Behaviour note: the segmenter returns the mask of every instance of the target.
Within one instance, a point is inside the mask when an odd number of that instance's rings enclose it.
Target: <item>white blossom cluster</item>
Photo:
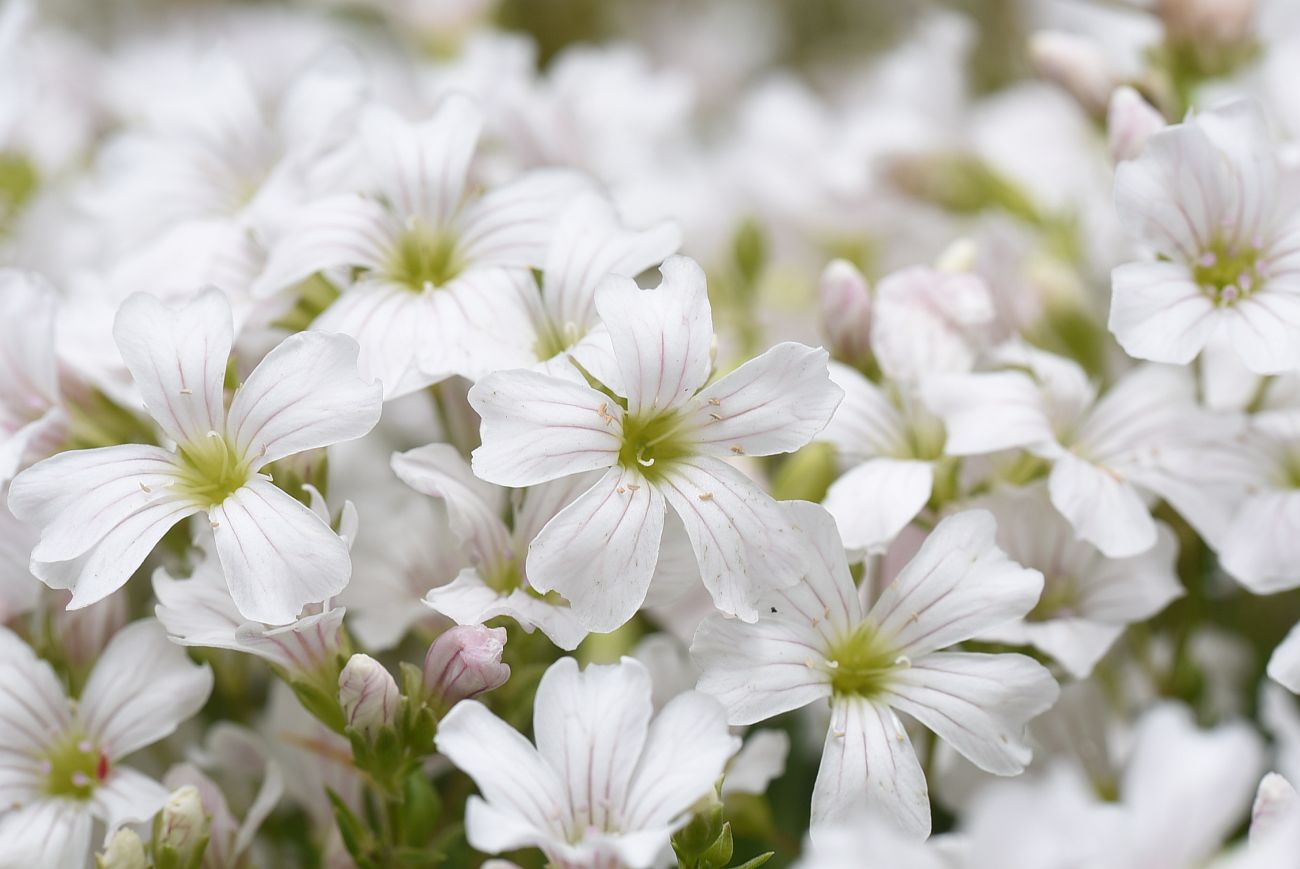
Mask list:
[[[183,869],[465,867],[580,869],[1296,869],[1300,859],[1300,414],[1300,7],[1290,0],[1044,0],[899,3],[757,0],[299,0],[292,2],[0,0],[0,869]]]

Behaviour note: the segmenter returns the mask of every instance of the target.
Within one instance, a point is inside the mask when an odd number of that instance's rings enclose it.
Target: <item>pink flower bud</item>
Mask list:
[[[436,703],[444,708],[449,708],[461,700],[471,698],[500,686],[510,676],[510,667],[501,661],[506,639],[506,629],[475,625],[454,627],[441,635],[431,646],[426,656],[423,672],[423,681],[425,689]]]
[[[846,260],[837,259],[831,262],[822,273],[818,286],[822,328],[833,356],[849,365],[860,366],[870,357],[871,292],[866,279],[857,268]]]
[[[1119,81],[1098,44],[1087,37],[1058,31],[1041,31],[1030,37],[1029,50],[1032,65],[1041,77],[1060,86],[1070,93],[1088,113],[1098,118],[1104,116],[1110,95]]]
[[[384,667],[372,658],[363,654],[353,654],[339,675],[339,699],[347,724],[369,738],[383,726],[393,723],[401,697],[396,682]]]
[[[1177,43],[1190,43],[1213,48],[1238,45],[1250,38],[1257,11],[1257,0],[1157,0],[1155,10],[1164,25],[1168,39]]]
[[[1116,89],[1110,99],[1107,117],[1107,129],[1109,149],[1113,162],[1118,163],[1138,157],[1147,140],[1151,135],[1165,126],[1165,121],[1162,115],[1131,87],[1123,86]]]

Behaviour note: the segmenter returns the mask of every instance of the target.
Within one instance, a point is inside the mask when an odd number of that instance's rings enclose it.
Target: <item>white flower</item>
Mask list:
[[[1098,398],[1096,388],[1076,363],[1026,346],[1008,345],[991,356],[1007,370],[932,378],[922,391],[926,403],[942,418],[947,429],[946,451],[954,455],[977,455],[1020,447],[1050,463],[1049,488],[1052,504],[1071,522],[1078,536],[1114,559],[1139,554],[1156,544],[1156,526],[1147,506],[1147,492],[1161,490],[1165,476],[1160,460],[1163,449],[1206,434],[1207,418],[1196,405],[1194,380],[1186,369],[1149,365],[1132,370]]]
[[[846,545],[852,550],[877,550],[885,547],[924,509],[932,496],[940,463],[945,453],[945,433],[942,423],[921,403],[914,390],[898,384],[877,385],[846,365],[831,363],[829,367],[831,380],[844,391],[844,398],[819,438],[834,445],[840,465],[847,469],[829,488],[824,507],[834,516]]]
[[[969,370],[995,318],[993,300],[984,281],[974,274],[921,267],[910,267],[893,273],[884,278],[874,290],[871,344],[883,374],[893,380],[912,385],[930,374]]]
[[[467,554],[472,566],[464,568],[451,583],[428,590],[423,602],[461,625],[478,625],[498,616],[509,616],[529,633],[539,627],[557,646],[571,651],[588,633],[565,602],[542,596],[531,584],[525,568],[528,546],[541,529],[595,481],[593,475],[585,474],[533,486],[513,500],[509,524],[503,517],[508,492],[476,478],[465,461],[450,444],[432,444],[392,456],[394,473],[415,490],[444,500],[454,535]]]
[[[702,270],[691,260],[675,256],[664,263],[660,287],[642,291],[628,279],[610,279],[597,291],[596,308],[610,333],[616,365],[603,374],[617,381],[593,386],[529,371],[499,371],[477,382],[468,397],[482,419],[482,445],[473,452],[473,469],[480,478],[517,488],[592,470],[606,469],[599,481],[546,524],[530,546],[526,569],[530,584],[539,591],[559,591],[588,630],[609,631],[628,621],[644,600],[657,561],[667,506],[673,509],[687,528],[704,580],[720,609],[747,619],[755,618],[754,599],[760,585],[783,586],[796,582],[801,556],[796,532],[772,499],[724,459],[790,452],[804,445],[825,426],[843,393],[826,378],[826,351],[792,343],[781,344],[708,386],[713,326]]]
[[[562,658],[548,669],[538,686],[534,708],[535,747],[476,700],[461,701],[440,723],[436,740],[438,750],[474,780],[483,795],[470,797],[465,820],[467,837],[473,847],[488,854],[536,846],[557,869],[628,867],[636,869],[658,865],[673,831],[687,821],[693,803],[711,793],[727,761],[740,745],[728,732],[722,709],[713,699],[692,691],[679,695],[652,719],[650,678],[643,665],[629,657],[614,665],[591,665],[581,672],[573,658]]]
[[[286,288],[318,272],[340,268],[358,275],[312,327],[353,335],[361,345],[360,368],[364,375],[381,379],[387,400],[457,374],[473,377],[491,369],[490,337],[497,317],[532,279],[529,268],[542,265],[557,213],[584,185],[573,173],[555,171],[535,172],[478,197],[471,192],[469,172],[481,124],[478,108],[462,94],[444,97],[428,121],[408,123],[390,110],[374,107],[364,114],[361,126],[363,158],[374,179],[369,195],[343,194],[325,198],[305,207],[275,247],[254,292],[265,295]]]
[[[169,791],[150,778],[120,763],[124,758],[166,737],[205,704],[213,683],[209,667],[192,664],[153,620],[140,620],[119,632],[105,651],[76,701],[69,698],[54,670],[11,632],[0,628],[0,842],[4,842],[4,858],[32,866],[80,866],[88,858],[92,820],[102,820],[110,833],[125,823],[146,821],[163,807]]]
[[[1017,645],[1029,644],[1051,655],[1075,678],[1084,679],[1128,625],[1151,618],[1184,592],[1176,573],[1177,540],[1167,526],[1157,522],[1157,542],[1150,550],[1127,558],[1106,558],[1093,546],[1077,539],[1070,524],[1052,509],[1044,486],[1037,485],[1021,491],[1004,490],[973,505],[988,509],[998,521],[998,543],[1011,559],[1044,575],[1044,589],[1038,604],[1023,620],[1008,622],[983,632],[979,638]]]
[[[831,721],[812,799],[812,829],[829,828],[866,810],[876,811],[901,830],[924,838],[931,828],[925,776],[895,709],[914,717],[983,770],[1004,776],[1021,772],[1031,757],[1023,735],[1026,722],[1053,704],[1059,690],[1045,668],[1023,655],[939,651],[1030,612],[1043,586],[1041,574],[1014,564],[994,545],[995,523],[986,511],[970,511],[943,520],[871,609],[864,613],[832,518],[816,505],[795,501],[787,505],[816,548],[801,585],[772,593],[764,602],[764,614],[752,625],[714,615],[701,624],[691,650],[703,673],[698,688],[721,699],[733,724],[748,724],[828,698],[831,704]]]
[[[364,435],[380,415],[379,388],[356,377],[356,344],[346,336],[305,333],[293,335],[268,354],[235,393],[227,411],[223,387],[232,338],[230,307],[221,292],[208,290],[180,308],[169,308],[150,295],[134,295],[123,304],[114,326],[118,345],[152,417],[176,449],[133,444],[61,453],[22,472],[11,484],[8,504],[16,516],[40,528],[41,538],[32,553],[32,572],[52,587],[72,589],[71,609],[98,601],[125,583],[171,526],[200,511],[208,514],[221,564],[237,608],[247,618],[273,625],[292,622],[305,604],[324,600],[345,586],[351,569],[346,544],[316,515],[257,471],[280,458]]]
[[[65,419],[62,411],[58,378],[58,363],[55,352],[55,319],[56,297],[52,288],[36,274],[15,269],[0,269],[0,347],[5,348],[0,354],[0,486],[13,477],[29,455],[40,450],[50,451],[54,441],[62,436]]]
[[[1132,357],[1185,365],[1197,356],[1211,339],[1223,334],[1248,369],[1266,375],[1300,367],[1300,216],[1293,184],[1280,164],[1265,122],[1255,104],[1239,102],[1199,114],[1151,135],[1141,157],[1122,163],[1116,171],[1116,207],[1129,232],[1152,249],[1159,259],[1122,265],[1114,270],[1109,329]]]

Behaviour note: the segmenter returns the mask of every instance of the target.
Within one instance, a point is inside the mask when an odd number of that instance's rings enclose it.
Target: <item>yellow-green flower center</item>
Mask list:
[[[107,778],[109,771],[109,762],[98,746],[78,732],[70,732],[61,738],[43,758],[43,767],[46,772],[44,792],[51,796],[87,799],[92,796],[96,787]]]
[[[465,266],[458,251],[456,237],[444,231],[426,229],[417,225],[409,229],[399,238],[389,271],[389,278],[415,292],[445,285],[458,275]]]
[[[649,479],[654,479],[662,474],[674,461],[692,454],[690,440],[680,436],[685,421],[675,410],[650,414],[626,415],[623,424],[623,440],[619,455],[619,462],[623,467],[636,470]]]
[[[1263,276],[1260,272],[1259,247],[1240,244],[1234,241],[1216,239],[1211,245],[1209,250],[1201,254],[1193,268],[1193,277],[1202,290],[1220,306],[1228,306],[1250,293],[1262,283]]]
[[[888,688],[891,675],[908,664],[890,644],[884,641],[872,626],[863,624],[835,645],[827,656],[833,695],[840,696],[874,697]]]
[[[1026,621],[1040,622],[1072,615],[1079,602],[1079,586],[1074,577],[1066,575],[1045,575],[1045,582],[1043,591],[1037,604],[1026,617]]]
[[[197,442],[192,442],[181,445],[178,452],[179,459],[178,478],[175,491],[187,495],[206,507],[218,505],[247,482],[252,473],[249,461],[241,456],[224,436],[212,435]]]
[[[23,155],[0,152],[0,224],[21,209],[36,191],[39,184],[39,178],[33,164]]]

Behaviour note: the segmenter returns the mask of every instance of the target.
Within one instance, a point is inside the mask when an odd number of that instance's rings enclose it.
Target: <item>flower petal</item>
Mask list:
[[[1025,738],[1026,722],[1052,706],[1060,691],[1047,669],[1029,657],[1016,654],[934,653],[914,662],[892,679],[886,702],[920,721],[981,769],[1001,776],[1021,773],[1032,754]]]
[[[378,379],[382,385],[384,400],[390,400],[435,383],[439,378],[422,371],[417,363],[422,353],[422,341],[444,343],[446,334],[436,314],[432,298],[427,294],[414,292],[397,284],[378,280],[363,280],[344,293],[311,324],[316,332],[336,332],[353,337],[359,346],[357,366],[361,378],[367,381]]]
[[[826,427],[845,393],[827,377],[828,353],[823,349],[786,341],[745,364],[699,392],[692,415],[694,423],[688,435],[700,453],[722,457],[743,453],[752,457],[792,452],[807,444]]]
[[[885,547],[922,511],[931,497],[934,477],[933,463],[926,461],[884,458],[874,458],[866,461],[848,471],[832,484],[825,498],[825,507],[835,518],[846,546],[852,549],[870,550]]]
[[[506,486],[528,486],[577,473],[609,467],[616,463],[622,440],[622,411],[612,400],[588,386],[521,370],[494,373],[477,382],[469,391],[469,402],[481,418],[482,445],[473,451],[472,466],[476,475],[487,481]]]
[[[79,719],[110,760],[115,761],[165,737],[202,708],[212,689],[213,677],[209,666],[193,664],[183,649],[171,642],[161,624],[153,619],[142,619],[129,625],[118,632],[101,655],[78,701]]]
[[[383,272],[396,255],[395,244],[401,230],[378,201],[358,195],[344,194],[318,200],[303,208],[291,221],[284,234],[273,247],[264,270],[252,288],[253,296],[267,297],[324,270],[342,266],[360,267],[373,272]]]
[[[92,798],[95,814],[103,819],[109,836],[124,824],[144,824],[151,820],[167,803],[169,790],[154,780],[130,768],[116,767],[96,788]]]
[[[645,744],[652,712],[650,675],[643,665],[634,659],[625,657],[619,664],[605,665],[592,664],[580,671],[574,658],[561,658],[546,671],[538,686],[534,703],[534,730],[538,754],[558,775],[564,787],[573,827],[569,833],[583,833],[591,826],[609,830],[626,802],[634,771]]]
[[[701,576],[719,609],[749,622],[757,617],[760,596],[766,591],[789,587],[799,581],[807,555],[806,542],[776,501],[737,469],[716,458],[702,456],[676,462],[664,472],[660,485],[665,499],[682,520],[699,563]]]
[[[466,260],[475,264],[533,268],[542,267],[555,227],[555,219],[578,194],[590,189],[590,183],[579,173],[563,169],[545,169],[533,171],[488,193],[463,211],[459,246]]]
[[[378,383],[363,381],[357,374],[357,343],[347,336],[308,332],[293,334],[268,354],[236,392],[230,410],[227,433],[241,455],[255,458],[253,470],[289,455],[359,438],[371,430],[378,421],[381,413],[381,391]]]
[[[595,291],[599,283],[611,274],[633,279],[644,271],[661,263],[675,252],[681,244],[681,230],[673,223],[664,221],[642,230],[624,227],[610,202],[601,196],[583,195],[560,218],[546,258],[543,287],[544,306],[555,326],[562,329],[571,324],[583,332],[596,322]]]
[[[1184,265],[1164,261],[1147,263],[1131,263],[1120,266],[1112,272],[1112,295],[1108,327],[1128,355],[1136,358],[1174,364],[1187,364],[1201,351],[1217,330],[1222,319],[1213,302],[1197,285]]]
[[[596,293],[596,307],[610,334],[626,392],[629,413],[636,415],[661,412],[683,405],[707,381],[711,367],[712,320],[704,272],[693,260],[678,256],[666,260],[660,270],[663,279],[656,289],[642,290],[631,279],[613,277],[603,282]]]
[[[420,217],[437,227],[445,225],[460,206],[482,124],[482,114],[470,98],[461,93],[450,93],[441,99],[428,119],[417,124],[410,123],[388,107],[373,105],[362,116],[360,132],[367,158],[367,167],[374,177],[376,189],[396,212],[405,218]]]
[[[1268,662],[1267,669],[1268,676],[1295,694],[1300,694],[1300,624],[1291,629],[1283,640],[1274,649]]]
[[[1018,370],[977,374],[939,376],[926,380],[922,392],[925,404],[943,420],[947,433],[944,451],[950,455],[977,455],[1013,448],[1055,443],[1055,438],[1040,387],[1030,376]]]
[[[170,439],[178,443],[199,442],[211,431],[222,431],[225,417],[223,385],[232,342],[232,316],[229,302],[221,291],[211,288],[180,306],[167,305],[154,296],[138,293],[131,296],[120,306],[112,334],[151,415]]]
[[[991,514],[983,509],[960,512],[943,520],[922,544],[921,549],[886,588],[866,618],[897,646],[899,653],[916,661],[930,652],[970,638],[991,627],[1023,616],[1035,606],[1043,586],[1042,574],[1014,563],[994,543],[996,524]]]
[[[305,605],[324,601],[343,590],[352,572],[347,545],[312,511],[264,479],[254,478],[208,512],[213,522],[216,547],[235,604],[245,618],[267,624],[287,624],[295,620]]]
[[[834,444],[839,454],[847,461],[857,462],[877,456],[900,456],[908,454],[906,427],[903,417],[878,386],[870,381],[857,371],[837,362],[830,362],[828,369],[831,380],[843,390],[844,396],[819,439]]]
[[[559,648],[569,651],[577,647],[588,633],[567,605],[551,603],[520,589],[503,595],[486,584],[476,570],[467,567],[450,583],[430,590],[424,598],[425,604],[461,625],[483,624],[496,617],[503,616],[513,619],[528,633],[538,628]]]
[[[832,702],[832,716],[813,792],[811,826],[816,831],[858,821],[867,813],[876,814],[904,833],[923,840],[930,832],[930,812],[928,792],[924,774],[905,730],[893,711],[883,704],[856,697],[841,697]]]
[[[1156,525],[1145,502],[1132,485],[1108,468],[1094,465],[1071,453],[1064,453],[1057,458],[1049,479],[1049,488],[1053,505],[1071,522],[1080,538],[1091,543],[1109,557],[1118,558],[1132,556],[1150,549],[1156,543]]]
[[[5,843],[4,859],[8,867],[80,867],[85,865],[90,857],[93,816],[82,803],[63,800],[40,800],[0,816],[0,841]]]
[[[540,592],[556,591],[568,601],[575,616],[588,631],[607,632],[618,628],[632,618],[645,599],[658,556],[665,515],[664,496],[637,471],[612,467],[596,484],[553,517],[530,544],[526,566],[527,581]]]
[[[711,793],[727,762],[740,749],[741,741],[729,733],[723,707],[713,698],[695,691],[681,693],[667,703],[652,722],[627,795],[621,818],[624,830],[636,830],[673,825],[685,821],[694,802]]]

